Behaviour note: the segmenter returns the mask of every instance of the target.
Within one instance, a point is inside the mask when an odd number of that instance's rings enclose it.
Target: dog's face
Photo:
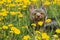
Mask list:
[[[38,20],[44,19],[45,17],[45,11],[41,8],[39,9],[34,9],[32,12],[32,18]]]
[[[31,19],[38,20],[38,21],[43,20],[44,20],[46,15],[46,11],[45,7],[37,8],[36,9],[34,5],[31,5],[30,8],[30,15]]]

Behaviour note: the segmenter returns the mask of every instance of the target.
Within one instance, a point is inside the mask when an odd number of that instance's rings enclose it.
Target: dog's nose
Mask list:
[[[39,15],[38,17],[40,17]]]

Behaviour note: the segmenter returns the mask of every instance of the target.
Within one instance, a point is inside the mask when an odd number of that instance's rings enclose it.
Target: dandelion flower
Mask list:
[[[12,24],[8,24],[9,27],[13,27],[15,25]]]
[[[15,2],[22,2],[24,0],[15,0]]]
[[[56,33],[60,33],[60,29],[56,29]]]
[[[46,0],[44,4],[45,5],[47,6],[51,4],[48,0]]]
[[[5,2],[11,3],[12,1],[13,0],[8,0]]]
[[[28,28],[28,26],[22,26],[22,28]]]
[[[38,30],[34,31],[39,34],[40,34],[40,31],[36,31]]]
[[[5,16],[3,17],[7,16],[8,12],[7,13],[6,9],[2,9],[0,13],[0,16]]]
[[[18,15],[19,18],[23,17],[23,15],[24,14],[20,13]]]
[[[52,36],[55,38],[58,38],[58,35],[56,34]]]
[[[34,37],[38,40],[41,40],[40,36],[36,36]]]
[[[23,38],[23,40],[29,40],[30,38],[30,36],[29,35],[25,35]]]
[[[16,34],[20,34],[21,33],[20,30],[14,27],[11,27],[11,31],[12,31]]]
[[[31,26],[36,27],[36,24],[34,23],[32,23]]]
[[[7,16],[7,13],[3,12],[2,15],[3,16]]]
[[[57,0],[54,0],[53,3],[54,4],[58,3],[57,2]]]
[[[39,20],[38,25],[42,26],[44,24],[42,23],[44,22],[40,21]]]
[[[11,12],[9,13],[13,16],[17,14],[16,12]]]
[[[45,20],[46,23],[50,23],[51,21],[51,19],[49,19]]]
[[[60,0],[57,0],[57,5],[60,5]]]
[[[8,26],[3,26],[2,28],[4,29],[8,29]]]
[[[30,0],[33,2],[37,2],[37,0]]]
[[[19,29],[15,29],[14,33],[16,34],[20,34],[20,30]]]
[[[12,3],[10,3],[9,6],[12,7],[16,6],[16,4]]]
[[[5,0],[0,0],[0,5],[1,5],[5,2],[7,1]]]
[[[49,37],[46,33],[42,33],[42,39],[49,39]]]

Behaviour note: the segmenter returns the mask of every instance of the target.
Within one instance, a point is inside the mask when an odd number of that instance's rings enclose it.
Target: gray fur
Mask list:
[[[42,13],[44,14],[44,18],[47,19],[47,13],[46,15],[47,12],[45,7],[43,6],[40,7],[42,8],[36,8],[35,4],[31,4],[29,7],[30,15],[30,19],[33,20],[34,19],[34,15],[36,12],[36,16],[41,16],[41,12]]]

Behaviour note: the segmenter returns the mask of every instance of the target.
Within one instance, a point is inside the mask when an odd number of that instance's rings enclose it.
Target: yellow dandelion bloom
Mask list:
[[[50,23],[51,21],[51,19],[49,19],[45,20],[46,23]]]
[[[0,0],[0,5],[1,5],[5,2],[7,1],[5,0]]]
[[[22,28],[28,28],[28,26],[22,26]]]
[[[11,31],[14,31],[16,28],[15,27],[11,27]]]
[[[11,31],[12,31],[16,34],[20,34],[21,33],[20,30],[14,27],[11,27]]]
[[[18,8],[18,10],[21,10],[21,8]]]
[[[31,26],[36,27],[36,24],[34,23],[32,23]]]
[[[39,20],[38,25],[42,26],[44,24],[42,23],[44,22],[40,21]]]
[[[13,27],[15,25],[12,24],[8,24],[9,27]]]
[[[37,0],[30,0],[33,2],[37,2]]]
[[[60,29],[56,29],[56,33],[60,33]]]
[[[40,36],[36,36],[34,37],[38,40],[41,40]]]
[[[11,12],[9,13],[13,16],[17,14],[16,12]]]
[[[26,9],[27,7],[27,5],[23,5],[23,9]]]
[[[13,0],[8,0],[5,2],[11,3],[12,1]]]
[[[45,5],[47,6],[51,4],[48,0],[46,0],[44,4]]]
[[[13,7],[17,5],[13,3],[12,5],[12,3],[8,5],[11,7]]]
[[[30,38],[30,36],[29,35],[25,35],[24,37],[23,35],[23,40],[29,40]]]
[[[22,2],[24,0],[15,0],[15,2]]]
[[[7,16],[7,13],[3,12],[2,15],[3,16]]]
[[[55,0],[51,3],[56,4],[57,2],[57,0]]]
[[[2,29],[8,29],[8,26],[3,26]]]
[[[20,34],[20,30],[19,29],[15,29],[14,33],[16,34]]]
[[[20,6],[23,6],[23,3],[19,4],[16,5]]]
[[[40,31],[35,30],[37,31],[34,32],[40,34]]]
[[[5,10],[7,9],[2,9],[0,13],[0,16],[7,16],[8,14],[9,13]]]
[[[28,0],[24,1],[26,0],[22,1],[24,2],[24,5],[29,5],[31,3],[30,0]]]
[[[18,17],[20,18],[24,16],[23,15],[22,13],[18,13]]]
[[[60,0],[57,0],[57,5],[60,5]]]
[[[56,34],[52,36],[55,38],[58,38],[58,35]]]
[[[46,33],[42,33],[42,39],[49,39],[49,37]]]

